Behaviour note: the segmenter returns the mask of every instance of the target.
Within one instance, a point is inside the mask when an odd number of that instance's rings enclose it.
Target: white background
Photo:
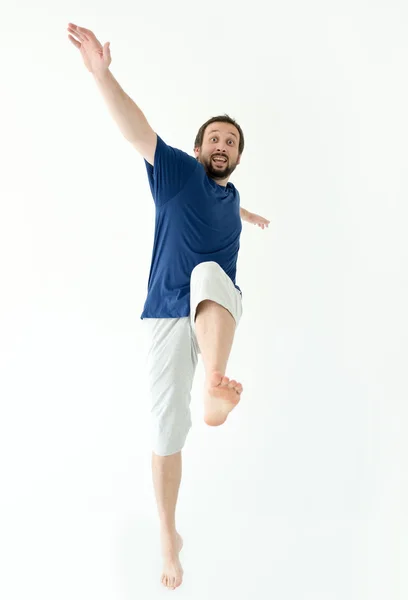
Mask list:
[[[0,485],[0,596],[5,600],[90,600],[150,599],[169,592],[193,600],[257,597],[287,600],[399,600],[408,598],[407,366],[408,352],[407,203],[408,9],[404,0],[248,2],[106,2],[86,0],[26,2],[5,9],[1,18],[0,211]],[[193,390],[193,425],[183,455],[183,477],[178,508],[178,527],[183,537],[184,584],[173,593],[162,588],[158,521],[151,480],[149,418],[141,313],[146,295],[154,229],[154,208],[143,160],[121,135],[65,29],[70,21],[93,30],[102,43],[111,41],[112,72],[165,142],[191,153],[198,128],[210,117],[227,112],[243,127],[246,143],[242,161],[230,179],[240,191],[242,206],[272,220],[268,231],[244,223],[236,281],[243,291],[244,312],[226,374],[244,383],[242,401],[223,427],[211,429],[202,422],[203,367],[200,361]]]

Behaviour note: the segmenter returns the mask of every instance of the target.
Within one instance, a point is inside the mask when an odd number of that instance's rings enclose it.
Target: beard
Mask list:
[[[224,165],[217,166],[213,161],[211,157],[204,159],[198,159],[204,167],[208,176],[215,180],[222,180],[230,176],[235,170],[237,165],[230,162],[229,158]]]

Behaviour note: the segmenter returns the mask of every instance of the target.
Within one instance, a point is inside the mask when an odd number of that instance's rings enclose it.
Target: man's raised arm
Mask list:
[[[80,51],[86,67],[91,72],[112,116],[123,135],[150,164],[154,165],[154,156],[158,137],[149,124],[144,114],[131,98],[127,95],[109,70],[109,66],[111,63],[110,42],[105,43],[103,47],[91,30],[69,23],[68,28],[70,40]]]

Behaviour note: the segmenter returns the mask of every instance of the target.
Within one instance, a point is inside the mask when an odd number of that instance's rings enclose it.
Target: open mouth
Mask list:
[[[227,160],[226,159],[218,158],[213,158],[214,165],[215,164],[220,166],[224,166],[227,162]]]

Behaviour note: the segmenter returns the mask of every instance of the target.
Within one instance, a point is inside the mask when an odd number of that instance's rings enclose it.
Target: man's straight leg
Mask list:
[[[152,471],[154,488],[160,522],[160,531],[163,560],[163,569],[161,579],[164,586],[171,589],[178,587],[182,582],[183,572],[178,555],[182,546],[182,540],[176,528],[176,507],[182,474],[182,457],[181,452],[191,425],[190,407],[190,397],[194,374],[198,358],[192,335],[189,317],[168,319],[151,319],[146,322],[148,337],[148,350],[147,368],[150,392],[153,440]]]
[[[164,562],[162,576],[161,580],[164,586],[169,588],[174,589],[180,585],[182,581],[183,571],[179,558],[179,553],[183,544],[182,538],[177,531],[175,519],[176,513],[176,508],[182,473],[182,457],[180,452],[167,456],[159,456],[152,452],[152,469],[154,489],[160,522],[160,534],[163,560]]]

